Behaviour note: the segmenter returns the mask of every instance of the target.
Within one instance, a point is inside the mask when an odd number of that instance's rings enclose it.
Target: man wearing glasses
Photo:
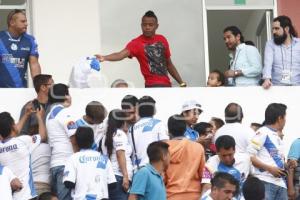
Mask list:
[[[34,37],[26,33],[28,24],[26,16],[24,10],[19,10],[17,9],[12,11],[8,14],[7,21],[8,29],[0,32],[0,88],[23,88],[27,87],[27,66],[29,61],[31,76],[32,78],[37,75],[41,73],[40,65],[38,61],[38,55],[37,44]]]

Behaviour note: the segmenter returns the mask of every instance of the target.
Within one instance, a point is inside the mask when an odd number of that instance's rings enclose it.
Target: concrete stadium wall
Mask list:
[[[300,87],[273,87],[269,90],[265,90],[260,87],[235,87],[227,88],[223,87],[217,88],[193,87],[195,88],[157,88],[151,89],[133,88],[125,89],[121,88],[107,89],[71,89],[70,93],[72,97],[72,104],[71,108],[74,118],[77,119],[84,114],[86,104],[93,100],[100,101],[109,110],[116,108],[120,108],[121,99],[127,94],[131,94],[135,95],[139,98],[145,95],[150,95],[157,101],[157,112],[156,117],[161,119],[167,122],[168,117],[174,114],[179,114],[181,111],[181,106],[184,101],[193,99],[198,101],[202,106],[204,112],[200,116],[199,121],[209,121],[211,117],[218,117],[224,119],[224,109],[228,103],[235,102],[241,105],[243,109],[244,115],[243,123],[249,126],[251,122],[256,122],[261,123],[264,119],[264,111],[268,104],[274,102],[286,104],[288,106],[287,115],[287,122],[284,130],[286,147],[286,153],[291,143],[295,138],[300,137],[299,123],[300,103],[299,105],[300,93]],[[0,108],[0,112],[6,111],[10,112],[15,119],[18,120],[20,110],[24,103],[35,97],[35,93],[33,89],[0,89],[0,97],[1,101]]]

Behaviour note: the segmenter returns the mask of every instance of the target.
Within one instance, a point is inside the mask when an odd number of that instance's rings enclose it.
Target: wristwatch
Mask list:
[[[182,82],[182,84],[181,82],[179,86],[182,87],[186,87],[188,85],[184,82]]]

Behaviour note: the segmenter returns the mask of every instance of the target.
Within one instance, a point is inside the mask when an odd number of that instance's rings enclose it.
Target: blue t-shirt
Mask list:
[[[189,127],[187,127],[185,132],[184,135],[186,138],[192,141],[194,141],[198,140],[199,136],[199,133],[193,129]]]
[[[292,144],[289,151],[288,155],[288,159],[292,160],[296,160],[298,163],[297,167],[295,169],[293,180],[294,180],[294,184],[295,184],[299,185],[300,183],[299,179],[300,175],[300,138],[299,138],[295,140]]]
[[[162,177],[151,164],[147,164],[147,165],[143,167],[133,176],[133,180],[131,189],[130,190],[130,194],[134,194],[138,195],[138,199],[141,200],[166,200],[166,191],[164,183]]]
[[[292,144],[289,151],[288,155],[288,159],[295,160],[299,160],[300,158],[300,140],[299,138],[295,140]]]
[[[14,38],[10,35],[8,31],[1,31],[0,34],[0,88],[22,88],[27,87],[27,79],[26,75],[28,62],[30,56],[34,56],[38,57],[37,45],[33,36],[29,35],[26,33],[22,34],[19,38]]]

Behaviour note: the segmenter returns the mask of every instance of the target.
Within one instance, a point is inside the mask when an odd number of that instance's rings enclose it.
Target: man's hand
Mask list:
[[[265,79],[262,85],[264,89],[269,89],[272,85],[272,83],[270,79]]]
[[[287,163],[288,168],[295,169],[298,165],[297,160],[289,160]]]
[[[101,62],[105,61],[105,60],[104,56],[97,54],[95,55],[97,59]]]
[[[232,70],[228,70],[224,72],[224,76],[227,78],[231,77],[235,77],[235,73],[234,72],[236,71]]]
[[[283,169],[277,167],[269,166],[267,170],[267,171],[273,175],[273,176],[278,178],[279,177],[285,176],[286,175],[283,171]]]
[[[124,175],[123,180],[122,186],[124,191],[127,192],[129,188],[129,181],[128,176],[125,177]]]
[[[42,119],[43,120],[45,115],[45,111],[43,107],[41,105],[39,110],[38,108],[36,111],[36,115],[38,119]]]
[[[28,103],[25,107],[25,111],[24,115],[28,116],[27,117],[31,115],[31,113],[35,112],[32,101]]]

